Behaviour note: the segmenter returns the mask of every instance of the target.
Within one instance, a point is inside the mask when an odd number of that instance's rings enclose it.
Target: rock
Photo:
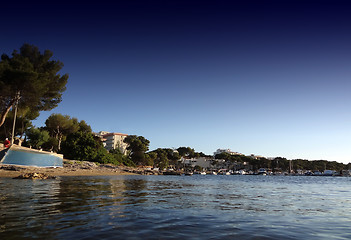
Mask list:
[[[100,168],[115,169],[117,168],[117,166],[109,164],[100,164],[99,166]]]
[[[21,167],[10,165],[4,165],[6,166],[1,166],[1,169],[9,171],[20,171],[26,169]]]
[[[43,173],[37,173],[33,172],[35,173],[26,173],[22,174],[17,177],[13,178],[16,179],[54,179],[57,177],[53,176],[49,176]]]

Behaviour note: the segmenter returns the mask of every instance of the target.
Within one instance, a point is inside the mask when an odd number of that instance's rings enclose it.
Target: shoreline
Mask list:
[[[70,176],[110,176],[117,175],[115,176],[126,175],[139,175],[138,172],[139,172],[137,168],[134,168],[122,166],[117,166],[109,164],[98,164],[94,162],[83,161],[69,160],[63,160],[63,167],[53,168],[48,168],[31,166],[9,165],[0,165],[0,178],[14,178],[19,176],[23,174],[32,173],[36,173],[45,174],[51,177]]]

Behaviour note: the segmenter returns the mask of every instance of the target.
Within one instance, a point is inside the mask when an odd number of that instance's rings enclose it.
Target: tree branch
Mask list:
[[[6,117],[12,107],[15,103],[17,99],[17,97],[15,97],[15,98],[11,100],[8,106],[1,112],[0,121],[0,127],[4,124]]]

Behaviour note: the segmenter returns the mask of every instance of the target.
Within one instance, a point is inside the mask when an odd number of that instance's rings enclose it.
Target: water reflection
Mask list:
[[[42,227],[47,225],[48,218],[47,216],[58,214],[56,207],[58,203],[58,199],[55,196],[59,188],[59,184],[60,180],[36,181],[29,181],[0,179],[0,190],[1,194],[0,203],[0,233],[1,239],[16,239],[31,238],[33,232],[39,238],[55,238],[55,234],[56,233]]]
[[[190,178],[175,176],[120,176],[118,177],[64,177],[54,180],[38,181],[26,180],[0,179],[0,239],[25,239],[30,238],[53,239],[91,239],[95,238],[110,239],[124,239],[128,238],[141,239],[177,239],[181,238],[194,239],[217,239],[230,238],[251,239],[256,238],[283,239],[299,239],[306,236],[310,239],[317,239],[332,236],[342,239],[351,237],[349,226],[350,212],[344,210],[351,204],[351,194],[348,178],[291,178],[244,176],[195,176]]]

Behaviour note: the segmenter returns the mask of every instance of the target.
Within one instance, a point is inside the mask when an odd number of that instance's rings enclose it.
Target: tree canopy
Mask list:
[[[162,169],[166,168],[170,165],[177,167],[178,161],[180,158],[180,156],[178,152],[173,149],[167,148],[159,148],[157,149],[152,151],[148,153],[147,154],[147,159],[153,160],[152,161],[153,165]]]
[[[128,144],[127,150],[131,151],[130,152],[130,156],[132,160],[135,164],[145,164],[146,159],[145,152],[148,151],[150,141],[143,137],[144,136],[128,135],[124,140],[124,142]]]
[[[194,157],[195,155],[195,150],[193,148],[187,147],[180,147],[176,150],[179,152],[179,155],[185,157],[185,156],[190,157]]]
[[[58,149],[59,151],[61,147],[61,143],[64,137],[70,134],[78,131],[80,127],[77,119],[73,118],[71,118],[67,115],[57,114],[53,114],[48,117],[48,118],[45,123],[46,124],[46,128],[49,132],[51,136],[57,139],[58,143]],[[86,125],[85,121],[82,125]]]
[[[31,127],[32,127],[32,122],[30,121],[38,117],[39,113],[37,112],[31,111],[28,107],[26,108],[18,109],[17,114],[15,125],[15,130],[14,135],[17,136],[19,135],[21,139],[22,138],[25,132]],[[10,138],[12,133],[14,113],[13,111],[10,111],[7,116],[6,120],[2,126],[1,127],[0,135],[0,139]]]
[[[27,142],[28,145],[34,147],[34,148],[38,148],[42,147],[43,144],[49,140],[49,135],[48,131],[39,129],[34,127],[32,127],[26,131],[26,135],[28,139]]]
[[[103,152],[107,153],[102,144],[99,140],[95,139],[93,134],[91,133],[78,131],[74,133],[69,134],[65,140],[62,145],[62,152],[66,158],[70,159],[90,161],[97,161],[102,153]]]
[[[55,108],[62,99],[62,94],[66,89],[66,85],[68,78],[67,74],[62,75],[58,72],[64,67],[62,62],[55,60],[50,60],[54,54],[50,51],[46,49],[42,54],[37,47],[33,45],[25,44],[20,48],[20,51],[14,50],[11,56],[4,54],[1,56],[0,67],[0,126],[2,126],[5,121],[6,117],[12,106],[18,101],[18,108],[29,108],[32,112],[46,111]]]

